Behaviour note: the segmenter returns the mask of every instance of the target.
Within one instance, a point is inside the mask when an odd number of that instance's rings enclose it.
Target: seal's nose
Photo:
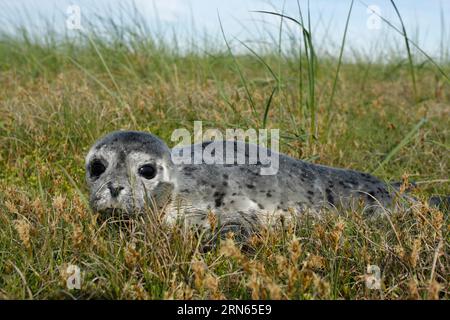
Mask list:
[[[120,193],[124,188],[125,187],[116,184],[110,183],[108,183],[108,188],[110,191],[111,196],[114,198],[118,197],[118,196]]]

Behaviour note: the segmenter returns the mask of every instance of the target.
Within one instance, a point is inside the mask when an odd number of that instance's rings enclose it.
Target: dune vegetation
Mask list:
[[[450,226],[448,213],[428,206],[426,201],[433,194],[450,194],[450,61],[440,61],[406,50],[370,62],[362,57],[351,60],[317,54],[313,47],[314,30],[281,16],[299,36],[287,51],[267,50],[258,51],[249,44],[247,53],[233,53],[235,41],[224,36],[221,47],[178,50],[175,38],[172,42],[156,38],[139,19],[135,26],[122,28],[110,23],[107,35],[91,27],[75,36],[61,36],[50,31],[43,39],[26,30],[0,34],[0,299],[87,299],[91,298],[134,299],[448,299],[450,295]],[[84,156],[94,141],[107,132],[120,129],[144,130],[156,134],[173,146],[170,137],[174,129],[183,127],[192,130],[194,120],[201,120],[206,128],[278,128],[281,134],[280,151],[294,157],[322,164],[370,172],[387,181],[402,181],[405,190],[411,180],[417,183],[412,193],[422,201],[401,212],[393,212],[380,219],[366,219],[359,211],[325,212],[320,219],[305,214],[290,224],[264,230],[250,238],[246,251],[229,236],[208,252],[202,252],[202,236],[181,226],[169,227],[161,224],[152,213],[120,226],[97,222],[97,215],[89,209],[84,174]],[[77,265],[81,272],[81,289],[68,290],[69,265]],[[381,273],[380,289],[366,286],[370,264],[378,266]]]

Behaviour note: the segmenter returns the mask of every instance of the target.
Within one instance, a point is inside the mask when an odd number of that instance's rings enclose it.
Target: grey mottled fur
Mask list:
[[[301,161],[282,154],[279,155],[279,172],[275,175],[260,175],[262,164],[248,165],[213,165],[203,164],[175,165],[171,159],[171,151],[164,142],[155,136],[148,133],[131,131],[111,132],[93,145],[86,158],[86,177],[90,190],[90,202],[93,209],[105,215],[115,210],[137,215],[152,203],[160,208],[165,207],[166,213],[165,220],[170,223],[182,217],[189,223],[208,227],[207,218],[208,212],[212,212],[219,216],[222,225],[231,226],[232,230],[239,228],[245,233],[255,226],[267,223],[272,216],[288,215],[293,211],[299,214],[306,211],[319,212],[324,208],[342,207],[347,208],[361,203],[365,204],[368,213],[393,205],[393,196],[388,185],[371,175],[351,170],[333,168]],[[147,163],[153,164],[158,170],[155,178],[148,180],[141,177],[137,174],[138,167]],[[89,174],[89,168],[94,158],[103,162],[107,169],[100,177],[93,179]],[[203,148],[211,144],[227,143],[236,145],[244,142],[203,142]],[[193,152],[193,146],[187,146],[183,148],[187,152]]]

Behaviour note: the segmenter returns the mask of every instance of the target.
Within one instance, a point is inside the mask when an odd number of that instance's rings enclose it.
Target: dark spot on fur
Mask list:
[[[361,175],[366,181],[371,182],[377,182],[377,179],[370,175],[366,173],[362,173]]]
[[[222,184],[224,185],[222,186],[228,186],[228,182],[226,181],[225,180]]]
[[[264,209],[264,205],[263,207],[259,202],[258,205],[259,210],[260,209]]]
[[[225,193],[223,192],[219,192],[217,191],[213,194],[215,202],[215,206],[216,208],[220,207],[223,203],[223,200],[225,196]]]
[[[334,205],[334,199],[331,189],[327,188],[326,187],[326,192],[327,200],[330,204]]]
[[[228,174],[223,174],[223,178],[226,179],[230,178],[229,177]]]
[[[267,192],[266,195],[268,197],[272,197],[272,194],[269,192]]]
[[[376,195],[375,191],[371,190],[368,192],[368,199],[374,201],[376,199]]]
[[[246,184],[247,188],[251,189],[255,188],[255,186],[250,184]]]
[[[310,190],[309,190],[306,192],[310,195],[314,195],[314,192]]]

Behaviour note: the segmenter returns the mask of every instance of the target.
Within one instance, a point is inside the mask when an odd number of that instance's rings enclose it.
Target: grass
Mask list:
[[[422,64],[414,63],[409,49],[406,58],[393,56],[384,61],[346,63],[341,56],[336,60],[316,55],[313,46],[311,24],[303,18],[296,22],[304,39],[292,46],[302,50],[282,54],[281,43],[275,43],[275,51],[260,53],[248,46],[249,54],[233,54],[231,42],[222,30],[227,48],[207,51],[195,50],[182,53],[149,34],[146,27],[125,28],[106,39],[92,27],[88,36],[58,39],[52,32],[43,42],[26,32],[13,36],[2,34],[0,38],[0,298],[39,299],[91,298],[138,299],[190,298],[235,299],[449,299],[450,227],[447,214],[420,204],[414,205],[410,211],[393,213],[388,219],[366,220],[357,212],[324,213],[321,219],[305,216],[289,224],[261,232],[250,240],[250,250],[243,252],[231,237],[209,252],[202,254],[199,236],[178,226],[171,228],[160,224],[151,214],[121,227],[99,223],[87,205],[84,178],[84,155],[97,138],[111,130],[128,129],[150,131],[169,142],[173,129],[181,127],[192,129],[194,120],[201,120],[210,127],[279,128],[282,135],[281,151],[292,156],[328,165],[367,171],[374,169],[379,177],[388,181],[414,180],[419,182],[414,194],[425,201],[431,194],[450,194],[449,173],[450,136],[448,119],[450,113],[449,62],[436,63],[427,57]],[[381,290],[369,290],[365,284],[367,265],[378,265],[382,273]],[[79,266],[82,273],[82,290],[67,290],[67,268],[70,264]],[[288,16],[278,14],[282,19],[279,27],[288,23]]]

